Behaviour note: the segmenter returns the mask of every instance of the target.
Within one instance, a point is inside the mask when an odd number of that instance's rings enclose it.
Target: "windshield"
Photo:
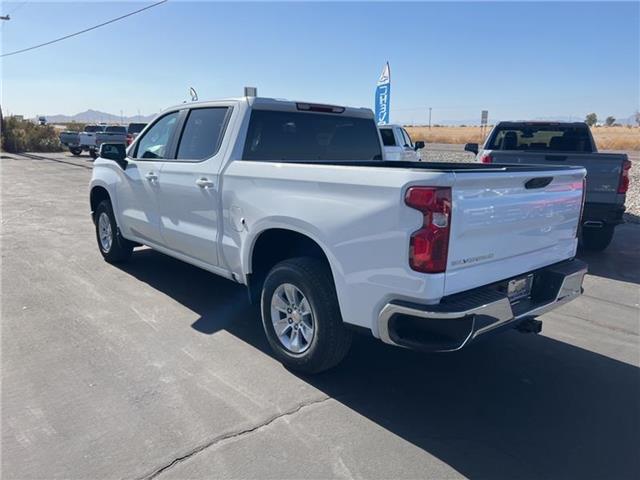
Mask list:
[[[524,123],[522,124],[512,124],[498,125],[494,130],[486,148],[492,150],[518,150],[541,151],[580,152],[591,153],[592,149],[591,139],[587,126],[554,124],[538,124]]]
[[[314,161],[381,160],[382,156],[378,132],[374,119],[350,117],[340,115],[286,111],[253,110],[251,117],[244,149],[244,159],[249,160],[276,161],[286,160],[305,161]]]

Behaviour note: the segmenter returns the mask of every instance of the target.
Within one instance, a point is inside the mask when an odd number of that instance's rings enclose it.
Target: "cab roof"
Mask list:
[[[170,107],[165,110],[174,110],[184,108],[189,108],[209,106],[213,106],[223,103],[237,103],[246,102],[251,109],[290,111],[302,111],[322,113],[351,116],[365,118],[373,118],[373,113],[371,109],[360,107],[350,107],[320,103],[271,98],[267,97],[233,97],[231,98],[203,101],[187,102]]]
[[[516,125],[534,125],[538,126],[547,125],[557,125],[580,126],[585,126],[586,124],[585,122],[577,121],[578,122],[555,121],[533,120],[535,121],[527,120],[522,120],[518,121],[501,121],[496,124],[509,126]]]

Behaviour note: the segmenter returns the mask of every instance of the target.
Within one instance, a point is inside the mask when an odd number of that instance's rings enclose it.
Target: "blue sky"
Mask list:
[[[433,122],[479,118],[481,108],[489,110],[491,120],[556,116],[582,117],[591,111],[620,118],[630,116],[640,105],[640,2],[555,3],[538,2],[372,3],[255,3],[183,2],[175,0],[111,25],[38,50],[2,59],[2,111],[31,116],[38,114],[76,113],[91,108],[117,114],[153,113],[186,99],[189,85],[196,88],[202,100],[240,95],[244,85],[258,86],[259,95],[372,107],[375,84],[385,61],[390,61],[392,78],[391,121],[426,123],[428,106],[433,107]],[[3,53],[37,44],[99,23],[152,3],[124,2],[3,3],[2,14],[15,10],[10,21],[1,22]]]

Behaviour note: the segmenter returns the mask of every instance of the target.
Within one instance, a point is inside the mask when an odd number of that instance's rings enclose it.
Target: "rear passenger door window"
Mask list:
[[[140,139],[137,144],[135,154],[135,158],[152,160],[159,159],[166,159],[172,152],[169,151],[175,130],[178,123],[179,113],[177,111],[166,115],[158,120]]]
[[[200,108],[191,110],[187,118],[179,144],[176,160],[181,161],[199,161],[204,160],[213,156],[218,152],[224,133],[230,109],[227,107],[214,107],[210,108]]]
[[[396,143],[393,131],[391,128],[381,128],[380,132],[384,146],[396,146]]]

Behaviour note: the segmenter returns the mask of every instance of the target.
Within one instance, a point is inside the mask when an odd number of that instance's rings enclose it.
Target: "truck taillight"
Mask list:
[[[131,145],[131,144],[133,140],[133,135],[131,134],[127,134],[126,139],[127,145]]]
[[[617,193],[624,194],[628,191],[630,180],[629,173],[632,164],[630,160],[626,159],[623,162],[619,180],[619,184],[618,186]]]
[[[300,103],[296,103],[297,109],[303,111],[308,111],[328,113],[342,113],[345,111],[345,107],[330,105],[316,104]]]
[[[405,203],[410,207],[420,211],[423,215],[423,226],[411,235],[410,241],[409,264],[413,270],[426,273],[443,273],[446,269],[451,219],[451,187],[410,187],[407,192],[405,198]]]
[[[583,217],[586,198],[586,187],[587,189],[586,181],[586,177],[582,179],[582,194],[581,201],[580,214],[578,224],[576,231],[576,237],[578,237],[580,233],[580,229],[583,221]]]
[[[483,154],[480,159],[481,163],[488,164],[492,163],[493,161],[493,159],[491,155],[489,154]]]

